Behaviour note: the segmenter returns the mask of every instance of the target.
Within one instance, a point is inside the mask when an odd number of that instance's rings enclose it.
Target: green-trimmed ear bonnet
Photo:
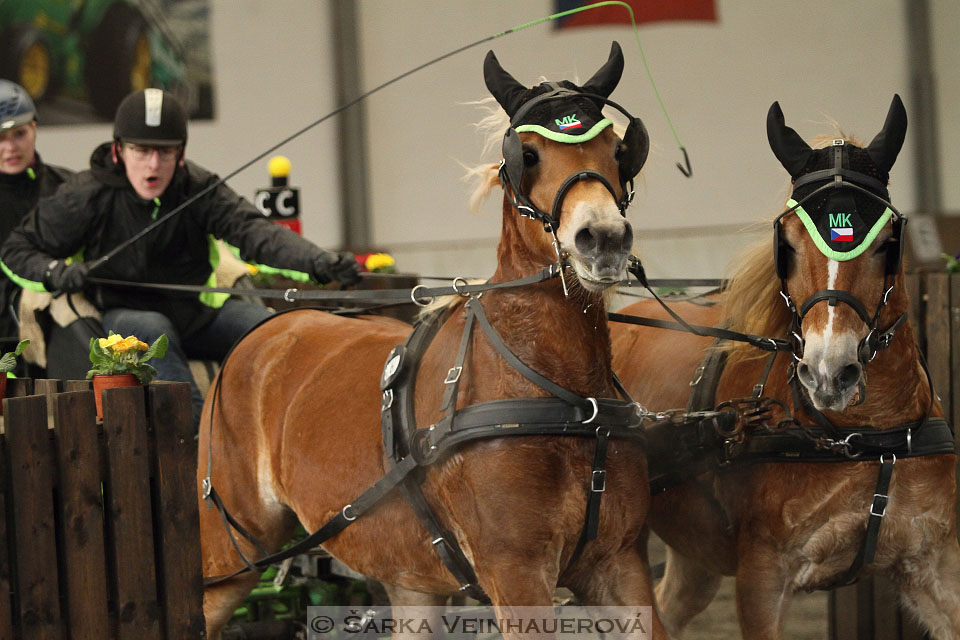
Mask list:
[[[523,145],[518,135],[522,132],[533,132],[560,143],[577,144],[590,141],[613,123],[601,114],[605,104],[613,107],[628,117],[629,123],[618,152],[621,193],[618,203],[622,212],[632,199],[632,181],[644,164],[649,151],[649,139],[642,121],[608,98],[620,80],[624,64],[622,50],[617,42],[613,42],[608,60],[582,87],[568,81],[546,82],[532,88],[525,87],[502,68],[493,51],[488,52],[484,64],[484,78],[488,89],[510,117],[511,126],[506,131],[502,145],[503,161],[500,172],[501,180],[513,195],[515,206],[521,211],[543,221],[545,225],[556,227],[559,201],[555,202],[552,215],[540,210],[524,195],[522,185],[524,170]],[[603,177],[593,173],[592,178],[602,181],[617,199],[616,193]]]
[[[887,272],[895,274],[899,269],[902,252],[901,233],[904,219],[890,203],[886,185],[890,170],[903,144],[907,123],[905,110],[899,96],[895,95],[882,130],[866,148],[860,148],[839,139],[824,149],[811,149],[793,129],[785,125],[783,114],[778,103],[773,104],[768,112],[767,131],[771,149],[793,178],[793,192],[788,204],[789,209],[775,221],[776,263],[778,276],[785,280],[788,274],[788,253],[780,236],[780,218],[795,211],[819,250],[830,259],[845,261],[861,255],[873,242],[888,220],[893,222],[895,246],[888,248]]]

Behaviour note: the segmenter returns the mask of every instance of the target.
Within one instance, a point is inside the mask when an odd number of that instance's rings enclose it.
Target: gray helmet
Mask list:
[[[174,146],[185,145],[187,137],[187,119],[186,112],[172,93],[158,89],[151,88],[133,92],[123,100],[117,110],[114,121],[114,139],[129,143],[152,146]]]
[[[7,130],[36,120],[36,109],[28,93],[19,85],[8,80],[0,79],[0,130]]]

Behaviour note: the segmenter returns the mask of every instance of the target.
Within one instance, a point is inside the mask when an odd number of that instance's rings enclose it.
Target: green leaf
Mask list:
[[[18,344],[16,348],[14,353],[15,357],[19,357],[25,349],[30,343],[30,340],[21,340]]]
[[[139,360],[139,362],[144,363],[153,358],[161,358],[165,357],[168,347],[168,339],[165,334],[161,334],[147,350]]]
[[[15,368],[16,364],[16,360],[15,356],[13,352],[9,352],[0,357],[0,374],[4,374],[11,371]]]

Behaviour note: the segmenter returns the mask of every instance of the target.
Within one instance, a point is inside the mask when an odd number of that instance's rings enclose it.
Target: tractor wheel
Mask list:
[[[50,50],[46,43],[42,40],[38,31],[28,25],[18,25],[5,30],[0,38],[0,77],[10,79],[23,87],[34,101],[38,102],[47,97],[52,87],[52,66]]]
[[[87,47],[86,80],[91,104],[102,117],[112,120],[121,101],[131,92],[150,87],[152,80],[152,55],[150,49],[147,22],[137,9],[125,2],[117,2],[108,9],[100,23],[90,34]]]

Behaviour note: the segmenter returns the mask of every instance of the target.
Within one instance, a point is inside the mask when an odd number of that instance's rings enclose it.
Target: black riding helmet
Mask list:
[[[36,109],[28,93],[19,85],[8,80],[0,79],[0,131],[14,128],[36,120]]]
[[[185,146],[187,138],[187,119],[186,112],[173,94],[159,89],[149,88],[132,93],[123,100],[117,110],[114,122],[114,139],[126,143],[150,146]]]

